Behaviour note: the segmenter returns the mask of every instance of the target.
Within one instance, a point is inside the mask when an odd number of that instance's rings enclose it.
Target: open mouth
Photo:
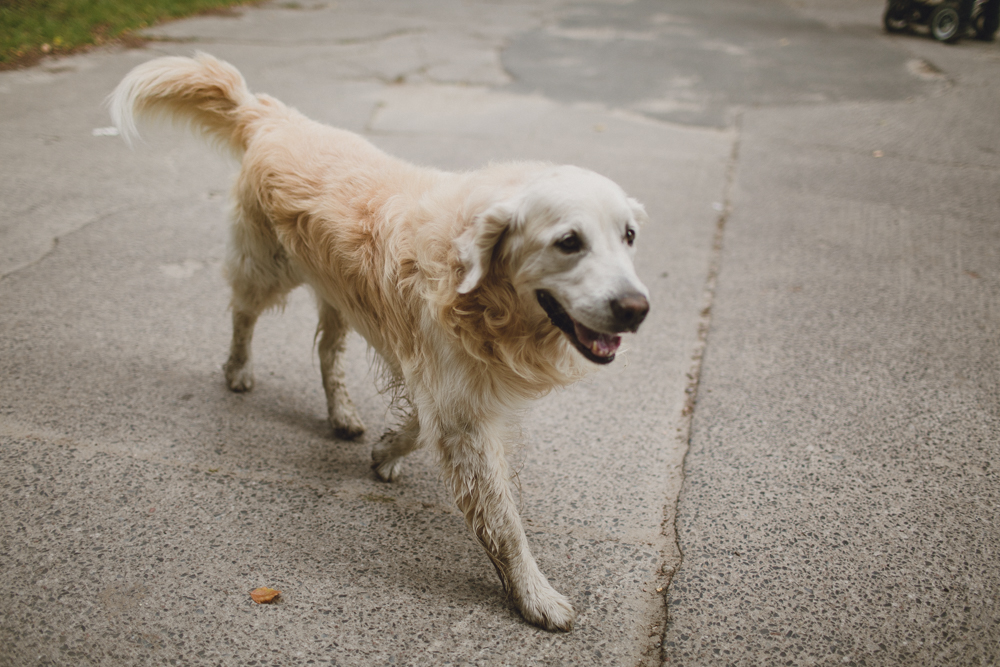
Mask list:
[[[545,290],[536,290],[536,299],[556,327],[563,331],[584,357],[595,363],[606,364],[614,360],[616,352],[620,345],[621,339],[620,335],[597,332],[575,321],[549,292]]]

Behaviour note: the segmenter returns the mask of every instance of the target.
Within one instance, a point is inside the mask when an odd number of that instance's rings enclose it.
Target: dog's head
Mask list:
[[[633,263],[636,237],[647,216],[641,204],[625,195],[621,188],[607,178],[577,167],[549,167],[511,196],[481,212],[456,242],[465,273],[457,290],[464,295],[479,287],[492,262],[504,261],[516,291],[535,308],[540,308],[585,358],[601,365],[612,361],[621,342],[620,333],[636,331],[648,312],[648,291],[636,275]]]

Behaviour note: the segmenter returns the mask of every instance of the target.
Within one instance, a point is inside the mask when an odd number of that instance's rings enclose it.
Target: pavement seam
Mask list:
[[[9,271],[0,275],[0,284],[8,278],[22,271],[29,269],[42,261],[53,253],[58,246],[59,242],[59,236],[53,236],[49,246],[43,253],[33,260],[21,265],[17,266]]]
[[[61,239],[74,235],[92,225],[100,222],[118,213],[132,209],[138,208],[138,206],[129,205],[115,208],[95,216],[76,227],[60,235],[53,236],[49,248],[43,253],[34,259],[26,263],[16,267],[5,273],[0,274],[0,283],[17,274],[27,270],[37,265],[45,260],[55,252],[59,245]]]
[[[147,203],[140,204],[127,204],[114,207],[95,215],[81,224],[58,235],[53,236],[50,246],[44,253],[24,264],[18,266],[5,273],[0,273],[0,285],[6,280],[39,264],[51,256],[57,249],[61,241],[76,235],[99,223],[119,214],[130,211],[143,210],[147,209]],[[184,198],[171,197],[168,201],[184,200]]]
[[[677,563],[667,575],[667,581],[662,591],[667,612],[660,639],[660,662],[666,664],[669,660],[666,647],[666,640],[671,621],[669,596],[674,577],[682,565],[684,557],[677,519],[680,500],[686,476],[687,455],[690,450],[692,430],[703,361],[707,348],[718,278],[720,274],[725,228],[732,211],[732,191],[740,155],[743,113],[739,111],[734,120],[734,140],[726,167],[722,196],[722,207],[716,222],[705,282],[702,293],[702,307],[699,316],[697,338],[691,356],[691,366],[686,375],[688,381],[685,388],[686,399],[680,415],[680,429],[679,438],[684,444],[684,451],[681,460],[677,494],[673,499],[673,507],[667,506],[665,510],[664,533],[666,534],[667,524],[672,524],[672,535],[664,535],[672,541],[677,557]]]

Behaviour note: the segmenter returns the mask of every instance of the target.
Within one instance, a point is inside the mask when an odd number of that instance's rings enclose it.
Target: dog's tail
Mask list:
[[[239,71],[231,65],[199,51],[194,58],[174,57],[159,58],[135,67],[122,81],[108,98],[108,104],[114,124],[129,144],[138,136],[135,121],[136,116],[162,116],[188,124],[237,153],[246,149],[247,122],[259,116],[266,102],[251,93]],[[280,103],[267,97],[271,105]]]

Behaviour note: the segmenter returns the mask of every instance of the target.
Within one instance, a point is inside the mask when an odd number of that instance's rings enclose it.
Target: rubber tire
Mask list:
[[[887,4],[885,12],[883,16],[883,23],[885,30],[889,33],[900,33],[906,31],[909,27],[907,18],[908,12],[908,4],[895,0],[890,0]]]
[[[951,44],[956,42],[961,38],[962,26],[961,17],[957,6],[950,3],[941,3],[931,13],[928,25],[931,36],[938,41]]]
[[[980,5],[978,13],[972,17],[972,25],[976,39],[984,41],[993,41],[995,35],[1000,27],[1000,5],[1000,0],[994,0],[991,2],[987,2]]]

